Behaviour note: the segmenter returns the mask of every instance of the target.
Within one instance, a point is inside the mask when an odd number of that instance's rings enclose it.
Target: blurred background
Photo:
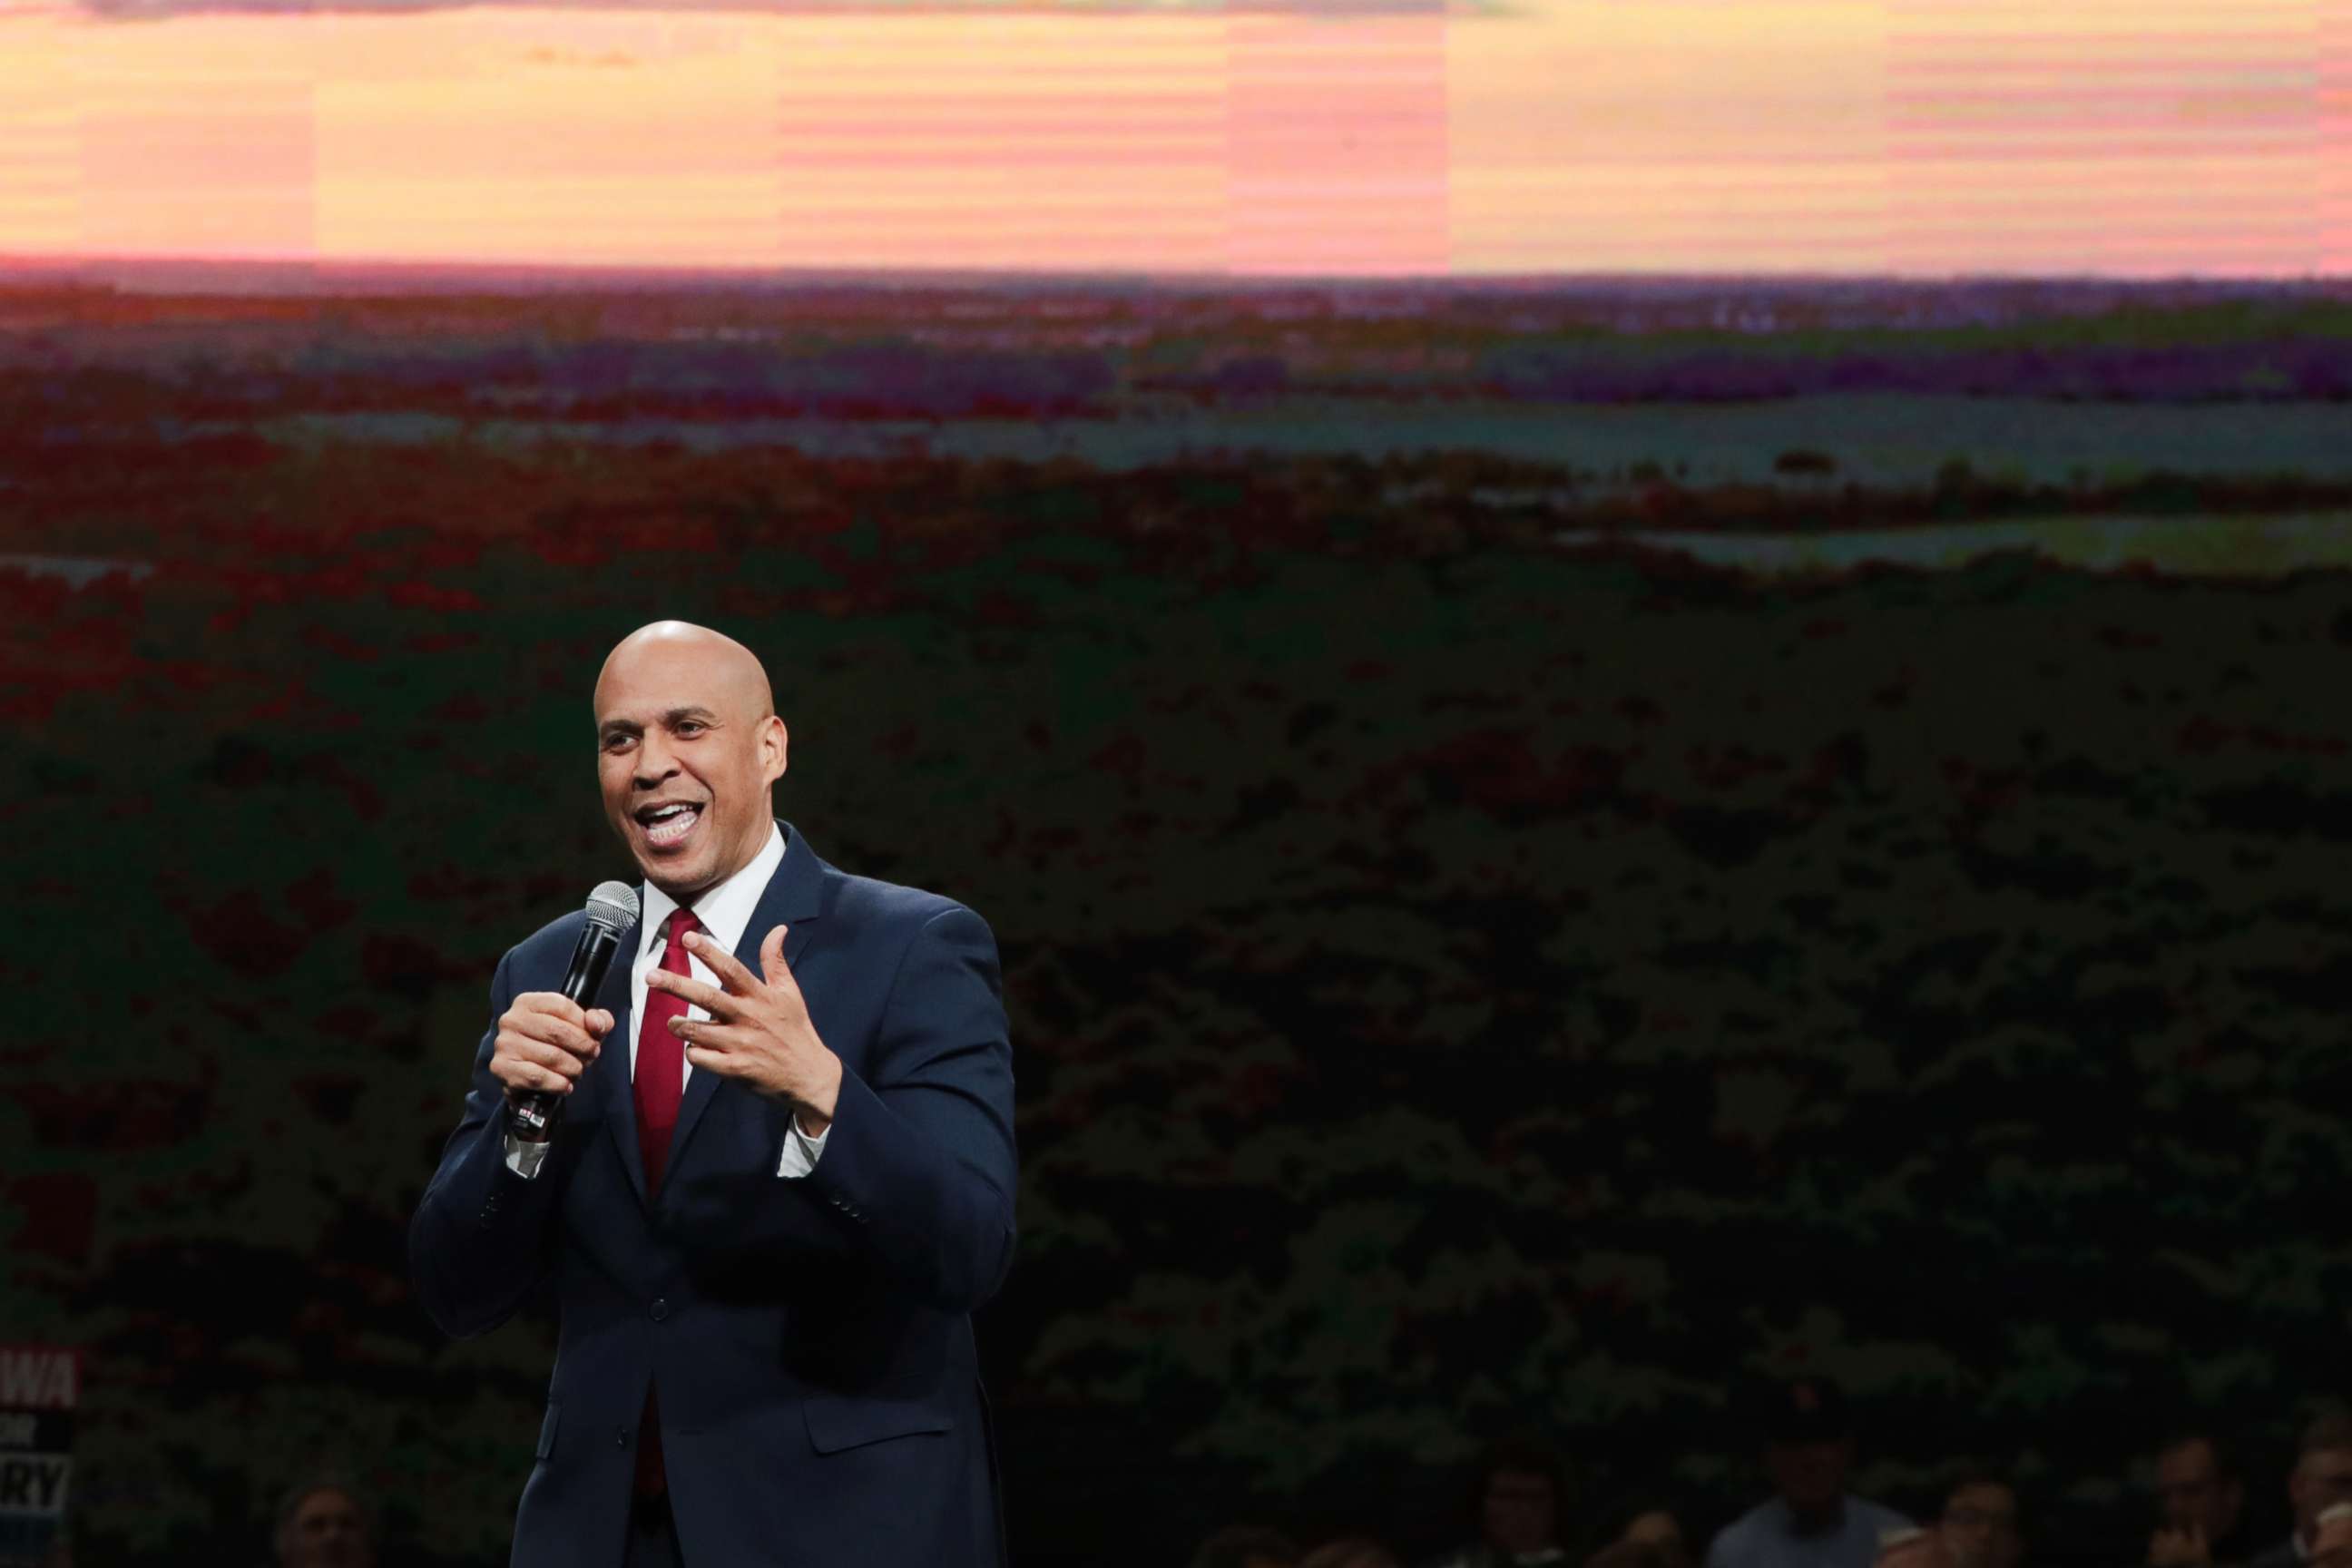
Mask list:
[[[1846,1488],[1927,1524],[1958,1564],[2181,1563],[2151,1532],[2199,1520],[2229,1563],[2288,1540],[2291,1470],[2352,1496],[2352,1431],[2311,1422],[2348,1389],[2345,994],[2352,956],[2352,6],[2344,0],[2103,0],[2060,14],[1977,0],[1532,0],[1506,4],[449,5],[407,0],[0,0],[0,805],[19,931],[0,951],[17,1017],[0,1047],[0,1552],[31,1563],[501,1563],[552,1359],[544,1316],[453,1345],[412,1300],[404,1228],[458,1110],[499,954],[626,865],[595,799],[588,691],[606,647],[656,616],[720,626],[765,657],[795,743],[778,807],[830,861],[969,902],[1000,939],[1020,1089],[1020,1254],[979,1327],[1017,1563],[1275,1566],[1341,1536],[1399,1559],[1750,1568],[1721,1528],[1774,1491],[1765,1448],[1852,1456]]]

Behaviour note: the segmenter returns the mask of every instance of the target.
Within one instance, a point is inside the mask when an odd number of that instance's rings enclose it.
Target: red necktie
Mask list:
[[[633,1075],[633,1096],[648,1197],[658,1194],[681,1100],[685,1067],[682,1042],[667,1026],[668,1019],[686,1016],[689,1005],[672,993],[646,987]],[[655,1388],[650,1384],[641,1419],[635,1482],[638,1494],[651,1496],[667,1490],[667,1481]],[[683,937],[699,928],[692,911],[679,907],[667,920],[667,938],[661,968],[683,977],[691,972]]]
[[[675,994],[647,987],[635,1062],[633,1090],[638,1136],[649,1197],[658,1193],[681,1100],[685,1066],[683,1042],[667,1027],[669,1019],[686,1016],[689,1005]],[[660,968],[674,975],[686,976],[691,972],[683,937],[699,928],[690,910],[675,910],[667,921],[667,941]]]

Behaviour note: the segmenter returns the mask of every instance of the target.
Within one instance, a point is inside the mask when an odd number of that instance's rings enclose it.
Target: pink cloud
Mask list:
[[[1452,16],[1507,15],[1504,0],[1086,0],[1076,5],[1066,0],[925,0],[899,5],[886,0],[77,0],[83,13],[116,21],[133,22],[196,15],[299,16],[397,16],[496,4],[520,4],[540,10],[593,12],[740,13],[775,16],[872,15],[893,16],[1019,15],[1064,16]]]

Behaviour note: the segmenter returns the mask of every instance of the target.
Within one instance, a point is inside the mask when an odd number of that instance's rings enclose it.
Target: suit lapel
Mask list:
[[[632,922],[595,997],[595,1005],[614,1015],[616,1024],[598,1058],[600,1091],[607,1098],[604,1119],[640,1205],[647,1205],[644,1163],[635,1128],[630,1066],[635,1024],[631,1009],[631,970],[641,949],[641,924]]]
[[[785,840],[785,855],[769,881],[734,950],[734,957],[754,973],[761,973],[760,950],[769,931],[781,923],[789,927],[783,955],[788,968],[804,949],[821,909],[825,868],[789,823],[780,823]],[[698,1068],[688,1076],[672,1139],[667,1168],[674,1174],[707,1108],[722,1085],[721,1074]],[[666,1174],[665,1191],[674,1184]],[[643,1190],[641,1173],[637,1177],[641,1196]]]

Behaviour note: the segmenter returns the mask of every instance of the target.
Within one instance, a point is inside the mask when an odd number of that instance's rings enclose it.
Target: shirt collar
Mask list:
[[[737,872],[696,898],[691,908],[703,931],[724,950],[730,952],[737,949],[761,895],[785,855],[786,848],[780,827],[772,826],[769,839],[753,859]],[[664,928],[677,902],[650,882],[641,884],[640,956],[656,949],[664,940]]]

